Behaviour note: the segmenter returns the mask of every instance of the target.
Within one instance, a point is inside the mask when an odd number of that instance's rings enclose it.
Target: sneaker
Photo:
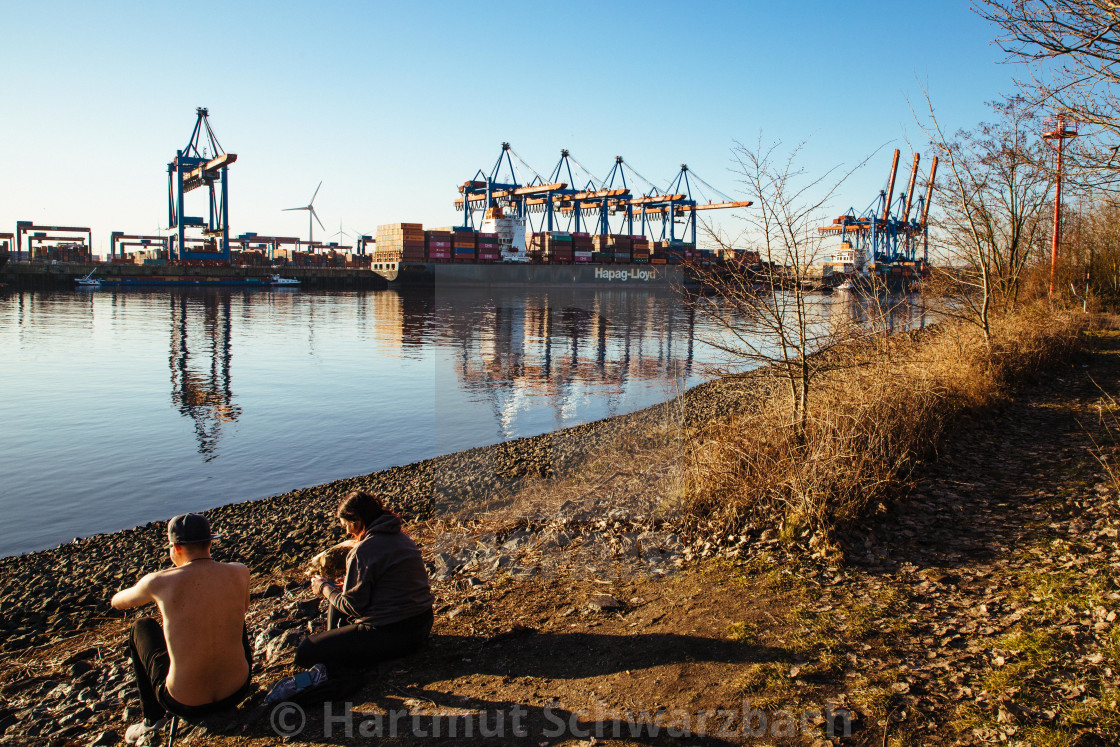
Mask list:
[[[164,717],[154,722],[146,718],[142,721],[131,725],[126,730],[124,739],[127,744],[135,744],[149,734],[160,730],[167,724],[167,717]]]
[[[265,704],[273,704],[289,700],[295,695],[319,686],[327,681],[327,672],[324,664],[318,663],[305,672],[300,672],[293,676],[286,677],[277,682],[265,697]]]

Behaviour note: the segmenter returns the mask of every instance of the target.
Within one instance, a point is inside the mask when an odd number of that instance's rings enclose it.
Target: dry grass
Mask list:
[[[678,508],[697,534],[730,533],[772,528],[785,536],[813,533],[821,543],[833,528],[855,520],[904,485],[915,465],[935,451],[946,431],[966,413],[978,412],[1001,401],[1017,383],[1028,380],[1068,360],[1079,344],[1081,325],[1076,316],[1030,307],[996,322],[989,347],[978,330],[964,324],[945,323],[924,333],[881,339],[837,353],[851,357],[838,369],[819,377],[804,439],[790,425],[793,416],[776,380],[751,411],[706,426],[691,435],[683,461]]]

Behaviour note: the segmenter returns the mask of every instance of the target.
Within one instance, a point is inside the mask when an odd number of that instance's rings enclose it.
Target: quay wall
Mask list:
[[[321,289],[377,290],[388,287],[387,280],[373,271],[345,268],[307,268],[295,267],[273,268],[251,267],[201,267],[115,264],[82,264],[74,263],[54,264],[9,262],[0,271],[0,282],[14,289],[56,289],[73,288],[75,280],[96,269],[95,277],[106,279],[129,279],[139,283],[155,278],[173,277],[184,282],[196,280],[201,284],[217,281],[236,282],[249,279],[266,279],[275,273],[300,280],[302,287]]]

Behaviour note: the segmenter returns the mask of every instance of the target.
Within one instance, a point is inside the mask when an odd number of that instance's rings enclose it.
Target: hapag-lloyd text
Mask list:
[[[604,267],[596,267],[594,276],[596,280],[619,281],[625,282],[629,281],[648,282],[658,280],[658,271],[650,268],[611,269]]]

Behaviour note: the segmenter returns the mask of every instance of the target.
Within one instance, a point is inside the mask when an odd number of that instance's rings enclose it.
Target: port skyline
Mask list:
[[[166,164],[189,138],[195,106],[207,106],[223,147],[241,156],[230,172],[230,232],[304,236],[306,216],[281,210],[304,202],[321,179],[324,187],[315,204],[329,230],[372,233],[378,224],[409,220],[435,226],[455,223],[455,186],[494,162],[500,141],[509,140],[536,171],[547,172],[565,147],[601,179],[618,154],[661,188],[684,162],[729,195],[739,188],[728,169],[734,140],[810,139],[804,155],[808,169],[857,163],[877,148],[922,146],[908,106],[927,82],[941,115],[955,128],[984,118],[983,101],[1010,90],[1013,67],[997,65],[1001,52],[990,44],[991,28],[964,7],[933,12],[875,2],[853,4],[842,19],[799,9],[710,4],[686,13],[666,3],[643,3],[641,13],[620,11],[615,19],[597,19],[578,3],[567,12],[573,24],[556,23],[556,11],[498,3],[485,13],[451,13],[451,4],[435,3],[419,8],[339,3],[306,16],[283,4],[267,15],[248,5],[198,5],[197,29],[227,28],[201,56],[188,45],[166,53],[138,55],[134,41],[166,33],[182,22],[168,9],[117,3],[96,9],[68,3],[9,9],[13,27],[28,30],[50,24],[52,13],[64,12],[72,22],[53,30],[59,44],[52,55],[37,54],[34,34],[20,32],[1,54],[16,72],[3,86],[9,99],[35,102],[5,125],[13,141],[25,144],[0,156],[0,230],[12,230],[16,221],[92,227],[95,253],[105,255],[111,230],[148,234],[166,228]],[[477,49],[496,61],[570,58],[621,77],[585,75],[569,85],[558,78],[535,81],[511,73],[487,79]],[[861,209],[883,180],[875,162],[842,188],[834,206]]]

